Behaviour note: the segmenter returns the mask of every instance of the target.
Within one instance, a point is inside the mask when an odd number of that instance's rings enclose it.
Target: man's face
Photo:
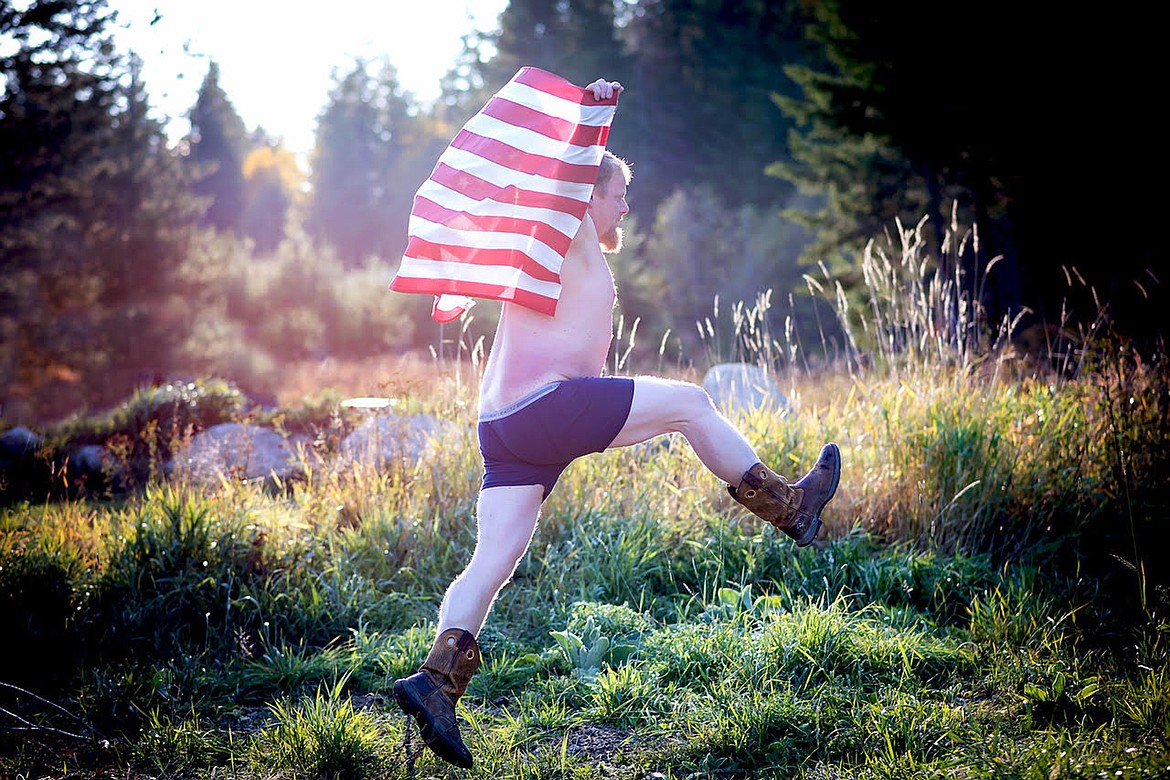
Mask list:
[[[622,242],[622,231],[619,224],[629,210],[626,200],[627,185],[624,177],[619,174],[610,178],[604,189],[600,188],[595,189],[589,205],[589,213],[598,231],[600,245],[607,252],[613,253],[621,250]]]

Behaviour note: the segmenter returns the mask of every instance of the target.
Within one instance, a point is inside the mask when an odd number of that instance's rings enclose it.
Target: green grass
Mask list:
[[[355,707],[352,701],[344,696],[346,681],[343,676],[327,690],[319,687],[314,695],[301,698],[298,702],[276,701],[269,706],[273,722],[268,724],[252,737],[247,748],[247,755],[253,771],[262,776],[296,776],[300,774],[319,777],[369,778],[381,775],[383,732],[376,717]]]
[[[1158,777],[1170,772],[1170,638],[1155,552],[1140,541],[1158,529],[1157,484],[1137,481],[1148,454],[1124,453],[1129,488],[1123,503],[1109,449],[1076,445],[1087,427],[1119,424],[1104,411],[1097,376],[1052,387],[1038,383],[990,384],[977,393],[949,393],[944,378],[915,389],[872,376],[788,421],[746,419],[749,430],[788,428],[768,444],[776,461],[807,461],[826,437],[842,442],[848,467],[823,546],[799,550],[732,504],[681,441],[599,455],[573,465],[546,508],[536,540],[481,636],[486,660],[459,709],[478,768],[466,773],[421,754],[414,769],[419,777],[595,778]],[[14,505],[3,511],[0,578],[12,624],[21,635],[0,704],[0,768],[13,777],[86,777],[101,769],[142,777],[407,778],[403,727],[388,691],[394,679],[413,670],[429,648],[437,600],[470,552],[474,484],[469,437],[431,462],[386,473],[320,474],[289,494],[230,484],[213,491],[159,482],[122,500]],[[1113,545],[1090,550],[1084,536]]]
[[[1170,772],[1170,675],[1165,568],[1154,540],[1164,537],[1166,429],[1158,427],[1169,389],[1164,374],[1133,366],[1056,381],[978,382],[966,374],[811,377],[794,395],[798,413],[789,418],[750,417],[741,421],[767,458],[794,472],[829,437],[841,442],[847,467],[822,546],[800,550],[734,505],[679,438],[581,460],[570,469],[547,505],[535,541],[481,637],[486,659],[460,709],[478,769],[459,773],[423,753],[416,771],[431,777],[798,777],[1155,777]],[[469,414],[451,392],[431,396],[432,411],[465,424],[469,434],[444,444],[431,460],[386,471],[320,472],[287,493],[231,483],[211,491],[159,480],[122,499],[13,504],[0,514],[0,579],[9,641],[0,716],[0,768],[18,777],[84,777],[100,769],[154,777],[406,777],[402,725],[388,688],[426,655],[438,598],[470,554],[477,468]]]
[[[1170,571],[1164,563],[1170,516],[1170,368],[1101,337],[1083,350],[1076,371],[1010,372],[965,328],[953,339],[932,315],[949,293],[936,282],[919,284],[901,298],[887,290],[906,267],[874,256],[869,325],[843,311],[854,332],[846,361],[814,371],[773,364],[793,403],[793,415],[751,414],[736,420],[766,460],[783,473],[800,474],[826,439],[840,443],[846,468],[820,545],[800,550],[734,503],[678,436],[573,463],[546,504],[534,541],[480,636],[485,661],[459,708],[463,732],[478,766],[459,771],[423,752],[414,776],[593,780],[597,778],[1147,778],[1170,776]],[[116,497],[14,503],[0,512],[0,776],[19,778],[406,778],[405,726],[389,695],[393,680],[414,670],[430,648],[439,598],[471,554],[479,463],[464,366],[407,401],[460,427],[421,462],[335,471],[323,466],[279,490],[230,483],[204,489],[155,476],[140,490]],[[772,339],[755,311],[752,332],[737,342],[737,357],[799,354]],[[318,409],[297,425],[321,424],[321,441],[335,440],[337,420]]]

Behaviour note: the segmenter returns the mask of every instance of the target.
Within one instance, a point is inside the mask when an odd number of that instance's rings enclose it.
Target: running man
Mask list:
[[[836,490],[840,474],[840,454],[836,444],[825,444],[812,470],[793,484],[763,464],[752,446],[714,406],[707,392],[699,385],[655,377],[602,377],[611,342],[617,288],[605,255],[622,247],[621,222],[628,212],[626,196],[632,173],[627,163],[606,150],[585,217],[568,250],[561,272],[562,294],[552,317],[505,301],[480,388],[478,432],[485,472],[477,504],[477,542],[468,566],[448,587],[439,609],[437,635],[429,655],[417,673],[393,683],[394,696],[404,711],[416,717],[425,741],[439,757],[464,768],[474,762],[460,735],[454,708],[481,663],[477,638],[493,603],[531,544],[541,507],[565,468],[578,457],[612,448],[627,447],[670,432],[682,434],[706,468],[726,484],[733,498],[803,546],[812,542],[821,527],[821,512]],[[622,84],[599,79],[587,87],[599,101],[622,92]]]

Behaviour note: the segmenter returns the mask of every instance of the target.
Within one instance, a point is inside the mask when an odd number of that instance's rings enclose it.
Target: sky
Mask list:
[[[119,15],[113,30],[120,51],[134,51],[143,59],[143,77],[158,117],[172,119],[167,132],[178,138],[190,127],[184,117],[193,105],[212,59],[220,65],[220,84],[250,131],[261,126],[269,135],[282,138],[287,149],[304,156],[312,149],[317,116],[325,106],[335,70],[343,72],[358,58],[387,58],[397,69],[400,84],[420,101],[431,102],[438,96],[440,78],[451,68],[462,46],[461,36],[472,30],[494,30],[508,0],[328,0],[310,5],[277,0],[202,0],[198,2],[154,0],[107,0],[107,7]]]

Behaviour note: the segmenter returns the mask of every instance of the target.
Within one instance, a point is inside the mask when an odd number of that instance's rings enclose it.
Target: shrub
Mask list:
[[[342,697],[346,679],[342,678],[329,690],[318,689],[315,695],[296,704],[278,701],[269,707],[276,721],[254,737],[249,750],[253,767],[268,778],[274,770],[292,777],[307,775],[314,777],[340,777],[358,779],[379,776],[384,764],[382,742],[377,724],[369,714],[357,711],[350,699]]]
[[[211,426],[238,418],[246,407],[246,398],[238,387],[224,380],[205,379],[186,382],[177,382],[138,388],[131,397],[105,414],[69,420],[51,430],[47,438],[58,443],[108,443],[113,440],[124,442],[127,450],[124,454],[132,458],[148,455],[161,456],[169,453],[172,442]]]
[[[262,345],[254,343],[245,324],[226,315],[221,308],[213,308],[199,313],[188,330],[180,350],[182,364],[198,375],[228,377],[240,385],[260,391],[272,386],[278,369],[277,359]]]
[[[130,398],[106,416],[69,425],[57,432],[54,439],[66,438],[75,443],[97,440],[104,444],[124,466],[127,482],[142,484],[151,477],[159,476],[176,443],[211,426],[239,418],[245,408],[245,397],[237,387],[222,380],[203,380],[141,388]]]
[[[43,690],[70,680],[76,672],[81,650],[73,617],[75,607],[74,598],[77,576],[68,561],[38,550],[29,551],[4,547],[0,539],[0,622],[5,634],[0,644],[0,680],[19,685],[28,685]]]

